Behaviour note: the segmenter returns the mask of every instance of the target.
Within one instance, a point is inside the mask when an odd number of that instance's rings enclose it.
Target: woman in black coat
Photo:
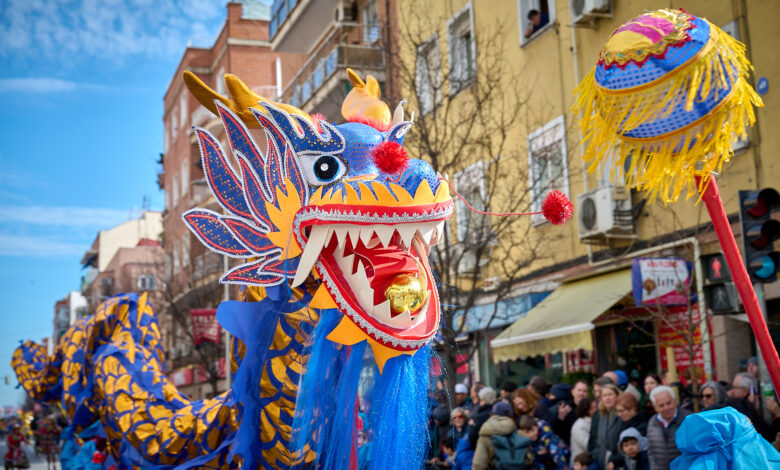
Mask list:
[[[628,393],[622,393],[617,397],[615,411],[621,422],[620,432],[632,427],[637,429],[641,435],[646,437],[647,431],[647,421],[643,414],[639,413],[638,402],[632,394]]]

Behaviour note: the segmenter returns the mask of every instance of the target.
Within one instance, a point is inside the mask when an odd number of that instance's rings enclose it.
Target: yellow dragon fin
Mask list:
[[[248,108],[252,107],[263,110],[259,103],[269,103],[291,114],[297,114],[312,122],[311,116],[298,108],[287,104],[274,102],[259,95],[253,91],[242,81],[237,76],[230,74],[225,74],[224,79],[230,96],[230,100],[212,89],[190,71],[186,70],[183,73],[183,80],[194,97],[205,107],[217,116],[218,112],[213,100],[219,100],[240,117],[248,127],[261,128],[260,124]]]

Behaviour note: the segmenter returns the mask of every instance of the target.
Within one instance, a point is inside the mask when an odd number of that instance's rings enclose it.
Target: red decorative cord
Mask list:
[[[462,196],[456,191],[451,183],[442,177],[438,178],[447,184],[455,195],[473,212],[484,215],[497,216],[522,216],[542,214],[549,221],[553,224],[558,225],[562,224],[569,220],[574,210],[574,206],[564,193],[557,190],[551,191],[545,198],[542,204],[542,210],[534,212],[510,212],[502,213],[483,211],[475,208]]]

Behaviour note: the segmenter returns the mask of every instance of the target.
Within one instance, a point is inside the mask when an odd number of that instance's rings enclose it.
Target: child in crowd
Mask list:
[[[594,460],[593,456],[587,452],[583,452],[574,457],[573,464],[573,470],[599,470],[598,464]]]
[[[608,465],[608,470],[649,470],[650,468],[647,452],[647,439],[641,435],[637,429],[632,427],[625,430],[621,433],[618,442],[620,454],[611,456]]]
[[[552,432],[551,428],[545,421],[536,419],[528,415],[522,415],[519,420],[519,432],[531,440],[533,459],[532,468],[537,469],[546,469],[569,470],[569,449],[565,442]]]

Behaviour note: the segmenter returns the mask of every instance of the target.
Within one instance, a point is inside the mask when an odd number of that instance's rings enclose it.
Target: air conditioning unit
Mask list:
[[[623,187],[611,185],[605,185],[577,196],[577,210],[579,226],[579,235],[580,241],[593,241],[611,238],[626,238],[634,233],[634,226],[630,195],[628,191]]]
[[[581,25],[591,23],[595,18],[611,16],[611,0],[569,0],[570,13],[572,25]]]

